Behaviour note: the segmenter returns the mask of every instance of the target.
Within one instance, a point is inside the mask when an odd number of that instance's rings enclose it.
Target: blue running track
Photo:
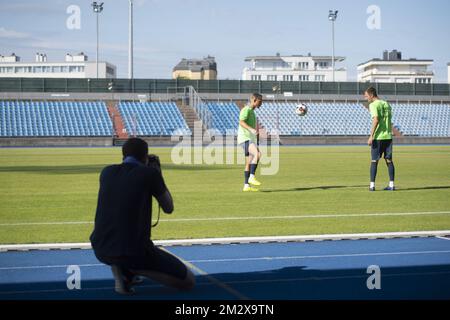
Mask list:
[[[165,248],[193,266],[197,282],[196,288],[189,292],[179,292],[148,280],[137,286],[135,296],[120,296],[113,291],[114,283],[110,268],[98,262],[91,250],[12,251],[0,253],[0,300],[92,299],[205,300],[237,300],[241,299],[274,300],[323,300],[336,299],[343,300],[450,299],[450,238],[424,238],[361,240],[215,245],[174,246]],[[69,276],[67,270],[69,265],[78,265],[81,271],[81,290],[68,290],[66,282]],[[372,273],[368,273],[368,267],[373,265],[380,267],[380,289],[368,289],[367,282]]]

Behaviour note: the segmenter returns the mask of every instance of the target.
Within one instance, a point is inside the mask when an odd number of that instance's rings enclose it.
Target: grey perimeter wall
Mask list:
[[[92,138],[88,137],[84,138],[59,137],[55,138],[0,138],[0,147],[109,147],[121,145],[125,141],[121,140],[115,140],[110,137]],[[368,137],[362,136],[333,136],[303,137],[281,136],[280,141],[281,145],[366,145]],[[450,145],[450,137],[444,138],[408,137],[399,137],[394,140],[396,145],[423,144],[435,144]],[[180,142],[174,141],[169,137],[142,137],[152,146],[173,146]],[[205,142],[206,146],[210,142]]]

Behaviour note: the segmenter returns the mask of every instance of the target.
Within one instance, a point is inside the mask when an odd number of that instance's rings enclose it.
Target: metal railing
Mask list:
[[[201,120],[202,120],[203,124],[207,129],[212,128],[212,113],[211,113],[206,105],[199,96],[195,90],[194,87],[190,86],[188,88],[187,86],[188,92],[188,103],[190,107],[194,108],[194,109]]]
[[[380,95],[441,96],[450,96],[450,85],[443,83],[424,84],[414,83],[371,83],[349,82],[320,82],[298,81],[255,81],[233,80],[193,80],[171,79],[65,79],[37,78],[0,78],[0,92],[36,92],[69,93],[75,92],[88,93],[128,93],[157,94],[166,94],[169,89],[177,91],[190,86],[199,94],[206,93],[249,94],[256,92],[271,94],[274,86],[280,87],[280,92],[291,92],[295,94],[350,95],[361,95],[370,86],[376,87]]]

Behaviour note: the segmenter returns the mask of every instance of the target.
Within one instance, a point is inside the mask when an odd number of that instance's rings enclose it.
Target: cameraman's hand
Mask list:
[[[173,212],[174,208],[172,196],[168,190],[166,190],[166,192],[156,198],[159,204],[165,213],[170,214]]]

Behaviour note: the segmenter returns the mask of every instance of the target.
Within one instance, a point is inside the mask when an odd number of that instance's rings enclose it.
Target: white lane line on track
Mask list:
[[[330,255],[292,256],[268,257],[244,258],[222,259],[186,260],[190,263],[209,263],[232,262],[255,261],[265,261],[288,260],[313,259],[326,259],[339,258],[360,257],[383,256],[397,256],[406,255],[445,254],[450,253],[450,250],[445,250],[443,251],[421,251],[399,252],[387,252],[371,253]],[[2,267],[1,266],[0,271],[19,270],[47,269],[54,268],[64,268],[69,265],[42,265],[44,266]],[[83,264],[79,267],[102,267],[107,265],[101,264]]]
[[[353,214],[328,214],[306,215],[301,215],[295,216],[291,215],[287,216],[270,216],[248,217],[226,217],[196,218],[164,219],[160,219],[161,222],[190,222],[213,221],[229,221],[252,220],[273,220],[296,219],[310,219],[333,218],[362,217],[374,217],[397,216],[410,216],[431,215],[450,214],[450,211],[439,211],[437,212],[415,212],[393,213],[375,213]],[[23,226],[57,225],[83,225],[85,224],[90,225],[94,223],[93,221],[63,221],[59,222],[33,222],[11,223],[1,223],[0,227]]]

